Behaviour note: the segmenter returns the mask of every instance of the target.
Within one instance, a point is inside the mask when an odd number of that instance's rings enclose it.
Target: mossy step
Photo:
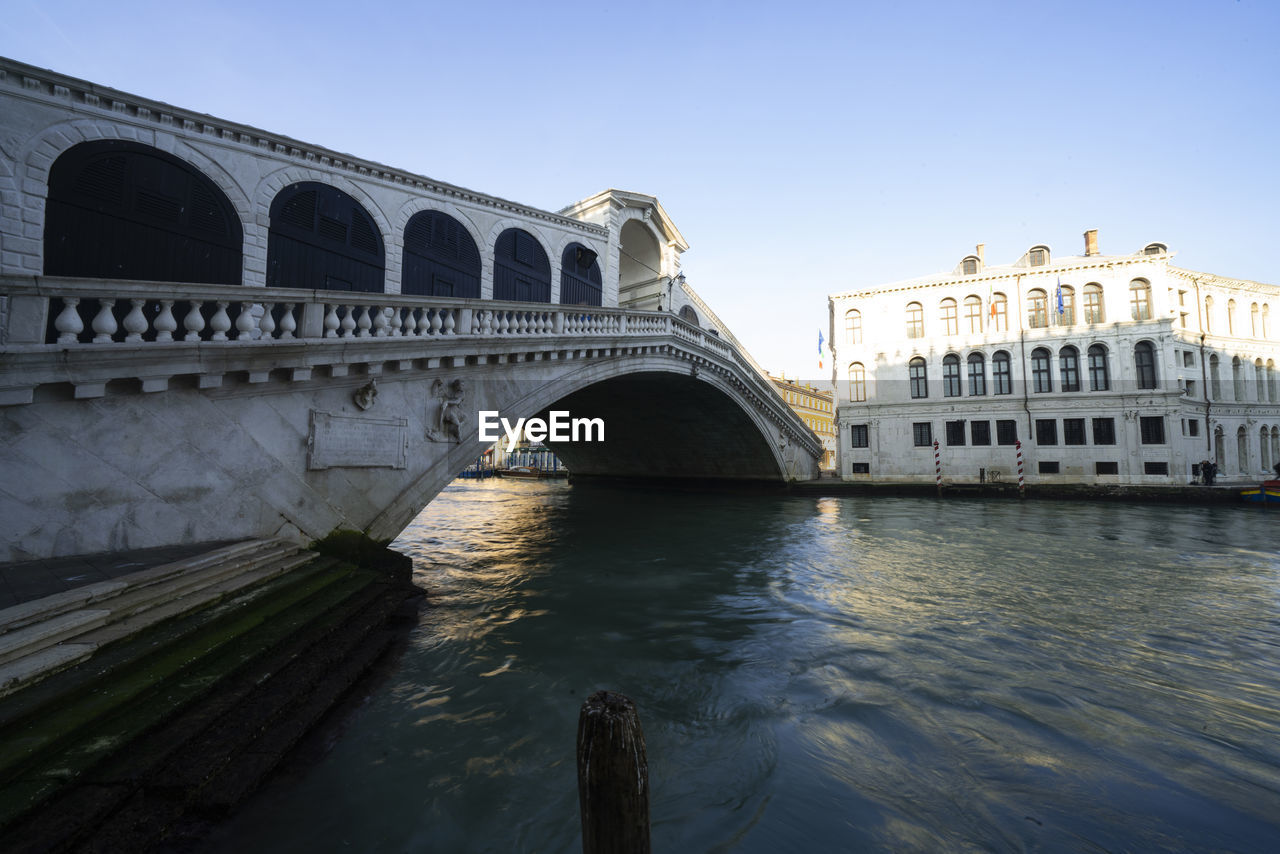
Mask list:
[[[207,789],[206,777],[222,780],[230,760],[239,772],[234,780],[213,787],[222,798],[191,803],[197,815],[220,804],[232,791],[246,792],[262,779],[242,776],[248,762],[268,773],[281,756],[334,701],[368,667],[370,642],[380,655],[393,636],[385,627],[388,617],[400,608],[408,591],[376,574],[376,581],[319,617],[220,684],[204,701],[192,704],[151,731],[133,747],[92,768],[45,806],[4,833],[7,851],[63,850],[79,841],[108,850],[132,850],[152,844],[163,835],[191,831],[192,817],[182,817],[196,789]],[[248,746],[257,752],[252,760],[235,761]],[[264,744],[276,758],[268,763],[263,755]]]
[[[106,684],[122,667],[136,667],[181,638],[219,622],[236,619],[240,611],[256,600],[275,596],[297,585],[307,583],[309,579],[338,565],[340,561],[322,557],[289,572],[234,591],[232,595],[211,601],[204,608],[161,621],[113,642],[100,644],[91,660],[61,671],[43,681],[23,687],[19,692],[0,700],[0,742],[7,740],[16,727],[23,725],[27,719],[46,716],[66,704],[66,697],[95,690],[95,685]]]
[[[374,575],[340,565],[264,600],[254,602],[231,619],[215,623],[179,641],[134,667],[121,668],[106,686],[76,697],[75,701],[29,723],[0,746],[0,767],[10,782],[0,793],[0,826],[6,825],[52,792],[203,695],[243,665],[376,580]]]

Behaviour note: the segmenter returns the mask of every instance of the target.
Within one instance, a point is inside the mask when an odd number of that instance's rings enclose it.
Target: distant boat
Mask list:
[[[497,470],[497,474],[502,477],[519,478],[538,478],[544,475],[541,471],[531,466],[516,466]]]
[[[1254,503],[1280,503],[1280,480],[1269,480],[1264,482],[1257,487],[1253,487],[1242,490],[1240,494],[1243,501]]]

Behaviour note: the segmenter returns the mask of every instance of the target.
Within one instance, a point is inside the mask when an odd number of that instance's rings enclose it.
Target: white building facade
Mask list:
[[[944,482],[1016,481],[1019,443],[1027,483],[1184,484],[1198,477],[1202,460],[1216,461],[1219,482],[1253,483],[1270,474],[1280,459],[1280,392],[1276,370],[1280,349],[1270,311],[1280,308],[1280,287],[1177,268],[1165,244],[1152,243],[1132,255],[1100,255],[1096,230],[1085,232],[1085,254],[1057,259],[1047,245],[1034,246],[1012,265],[987,267],[981,245],[950,272],[830,296],[829,301],[838,400],[839,472],[844,479],[890,482],[933,482],[938,465]]]

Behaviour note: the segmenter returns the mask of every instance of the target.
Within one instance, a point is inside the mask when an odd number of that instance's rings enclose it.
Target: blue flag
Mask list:
[[[1057,312],[1061,316],[1064,312],[1064,300],[1060,277],[1058,277],[1057,287],[1056,292]]]
[[[823,345],[824,341],[823,336],[820,329],[818,340],[818,352],[820,356],[823,354]]]

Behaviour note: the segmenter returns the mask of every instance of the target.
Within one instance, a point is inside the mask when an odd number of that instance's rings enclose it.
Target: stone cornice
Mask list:
[[[1195,282],[1202,286],[1220,287],[1269,295],[1274,298],[1280,298],[1280,285],[1267,284],[1251,280],[1244,280],[1170,266],[1168,270],[1171,276]]]
[[[607,228],[460,187],[245,125],[181,108],[29,65],[0,56],[0,84],[14,95],[93,115],[95,111],[109,115],[114,120],[196,137],[225,145],[253,149],[258,156],[268,156],[310,166],[346,172],[363,178],[377,180],[570,228],[603,237],[608,235]]]
[[[1139,254],[1116,256],[1073,256],[1065,262],[1054,262],[1043,267],[1029,268],[1012,266],[989,267],[974,275],[959,275],[952,273],[943,273],[862,289],[830,294],[829,300],[861,298],[889,293],[930,290],[939,287],[992,285],[997,282],[1022,280],[1035,281],[1042,277],[1063,275],[1068,273],[1092,270],[1101,270],[1152,262],[1166,262],[1174,253],[1162,253],[1158,255]]]
[[[627,208],[648,209],[657,222],[659,229],[680,252],[687,251],[689,245],[661,204],[655,196],[610,188],[559,210],[560,215],[574,218],[594,209],[607,205],[617,209]]]

